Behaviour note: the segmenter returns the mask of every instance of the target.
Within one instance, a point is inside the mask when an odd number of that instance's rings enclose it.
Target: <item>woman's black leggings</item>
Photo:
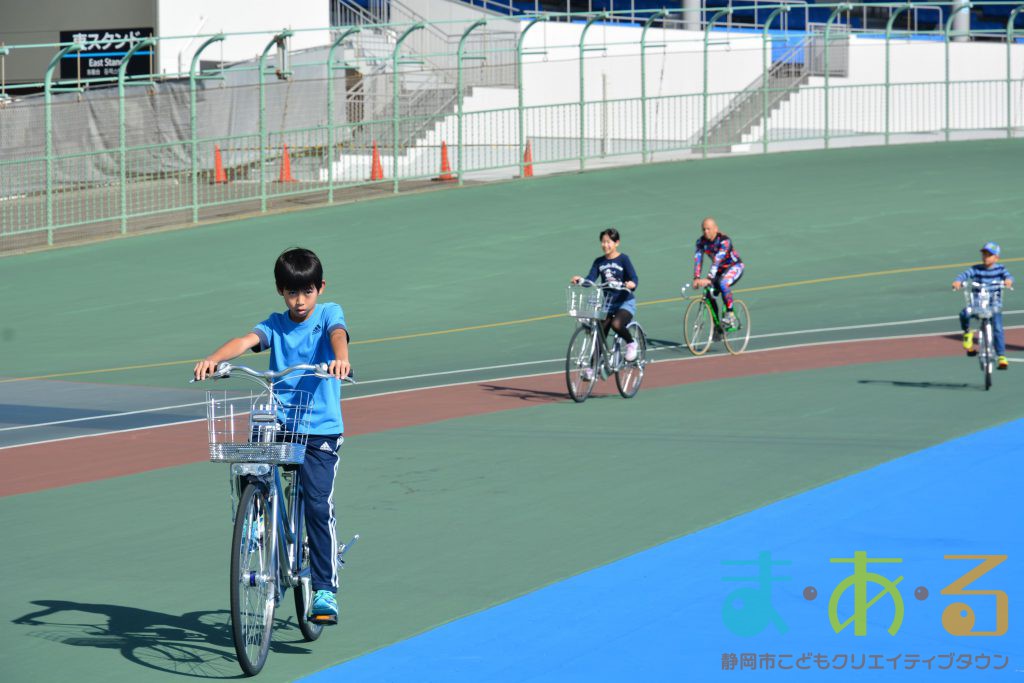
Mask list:
[[[602,322],[602,332],[606,337],[609,327],[627,343],[634,342],[633,338],[627,327],[632,320],[633,316],[629,311],[620,309],[612,316],[610,316]]]

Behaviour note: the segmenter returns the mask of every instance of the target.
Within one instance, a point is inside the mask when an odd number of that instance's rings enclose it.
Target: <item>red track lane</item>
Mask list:
[[[0,451],[0,459],[6,460],[5,475],[0,481],[0,496],[9,496],[199,462],[206,460],[206,426],[204,421],[10,448]],[[568,400],[563,376],[561,372],[547,375],[416,390],[343,402],[348,436],[361,435],[451,419]],[[937,335],[912,338],[846,342],[765,351],[736,356],[714,356],[688,361],[663,361],[650,365],[643,384],[644,389],[732,378],[867,363],[947,356],[963,353],[955,337]],[[615,392],[612,380],[597,386],[594,396]],[[1024,330],[1007,330],[1007,341],[1024,342]]]

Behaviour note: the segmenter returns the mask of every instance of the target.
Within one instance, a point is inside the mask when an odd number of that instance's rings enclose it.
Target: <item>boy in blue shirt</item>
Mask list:
[[[348,346],[349,337],[342,308],[335,303],[317,303],[325,287],[322,264],[314,252],[296,247],[280,254],[274,268],[276,286],[287,307],[287,312],[272,314],[246,335],[230,340],[194,367],[195,380],[203,380],[214,372],[217,365],[249,351],[270,350],[269,370],[278,371],[294,365],[327,363],[331,376],[341,381],[350,373]],[[340,381],[329,381],[310,375],[294,375],[278,381],[277,388],[286,402],[290,391],[307,391],[312,397],[305,460],[299,471],[304,495],[305,517],[310,549],[311,582],[314,593],[310,614],[319,623],[336,623],[338,611],[336,596],[338,579],[335,555],[337,545],[333,491],[339,459],[338,451],[343,441],[343,423],[340,404]]]
[[[972,266],[963,272],[952,282],[953,290],[959,290],[967,283],[976,282],[984,286],[1002,285],[1011,288],[1014,280],[1004,266],[998,263],[1001,247],[993,242],[988,242],[981,249],[983,263]],[[1008,370],[1008,362],[1005,356],[1005,343],[1001,312],[993,315],[992,320],[993,341],[998,360],[998,370]],[[959,314],[963,335],[963,346],[969,356],[976,355],[977,351],[974,347],[973,333],[970,329],[970,318],[965,307]],[[1001,302],[1001,292],[995,291],[995,301]]]

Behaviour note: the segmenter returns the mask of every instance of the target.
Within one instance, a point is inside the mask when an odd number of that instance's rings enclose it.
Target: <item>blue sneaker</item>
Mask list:
[[[309,616],[309,621],[320,624],[332,625],[337,623],[338,613],[338,607],[335,595],[333,592],[326,590],[317,590],[313,597],[312,603]]]

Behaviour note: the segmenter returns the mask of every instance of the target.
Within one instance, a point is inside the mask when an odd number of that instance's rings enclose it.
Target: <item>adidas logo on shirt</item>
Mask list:
[[[313,334],[318,334],[321,332],[322,328],[321,324],[318,323],[314,328],[313,330]]]

